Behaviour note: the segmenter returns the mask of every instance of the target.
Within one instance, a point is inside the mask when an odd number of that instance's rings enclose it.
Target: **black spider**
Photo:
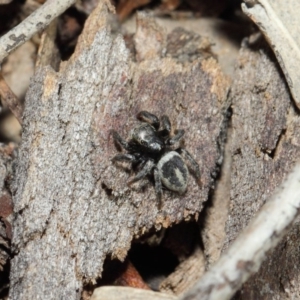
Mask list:
[[[121,145],[129,153],[123,154],[119,154],[113,157],[112,161],[128,161],[140,168],[135,177],[128,181],[129,185],[144,178],[146,176],[153,173],[154,177],[156,194],[160,201],[162,194],[162,184],[170,190],[182,194],[186,191],[189,171],[181,155],[189,162],[189,167],[199,183],[200,180],[200,173],[199,166],[189,153],[188,151],[180,147],[173,150],[172,147],[183,138],[184,130],[179,129],[173,137],[170,136],[171,128],[171,124],[169,119],[165,114],[161,118],[162,127],[159,131],[160,121],[156,116],[146,111],[142,111],[138,113],[137,118],[143,123],[132,130],[130,134],[130,139],[127,143],[116,131],[111,131],[115,142]]]

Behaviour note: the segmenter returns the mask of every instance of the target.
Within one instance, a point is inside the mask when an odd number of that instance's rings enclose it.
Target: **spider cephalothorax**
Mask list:
[[[129,142],[125,141],[116,131],[112,131],[114,141],[122,146],[128,153],[119,154],[112,158],[112,162],[121,161],[126,161],[130,162],[139,168],[139,170],[135,177],[128,181],[129,185],[144,178],[145,176],[153,174],[154,178],[156,194],[160,201],[162,194],[162,184],[169,190],[182,194],[186,191],[189,172],[183,158],[188,162],[189,167],[198,181],[200,180],[200,173],[199,166],[189,153],[188,151],[180,147],[173,149],[176,144],[181,140],[184,134],[184,130],[177,130],[174,136],[170,137],[171,125],[169,118],[165,115],[161,117],[161,121],[154,115],[146,111],[141,111],[136,117],[144,123],[136,127],[131,132]]]

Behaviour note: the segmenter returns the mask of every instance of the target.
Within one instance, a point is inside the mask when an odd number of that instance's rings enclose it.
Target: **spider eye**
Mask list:
[[[146,147],[147,145],[148,147],[148,143],[146,141],[142,140],[140,142],[141,145]]]

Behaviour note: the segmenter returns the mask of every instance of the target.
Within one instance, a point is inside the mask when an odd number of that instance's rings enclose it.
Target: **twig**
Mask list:
[[[267,202],[254,220],[238,238],[221,258],[198,282],[193,288],[179,299],[184,300],[199,299],[203,300],[230,299],[241,286],[253,273],[257,272],[268,251],[276,246],[287,231],[289,227],[297,216],[300,205],[300,163],[299,163],[290,174],[285,182],[273,197]]]
[[[11,111],[17,119],[19,121],[20,125],[22,125],[23,105],[22,105],[17,97],[10,88],[1,74],[0,75],[0,97],[2,100],[7,106]]]
[[[50,24],[50,22],[62,13],[73,4],[74,4],[76,0],[47,0],[41,7],[35,11],[22,22],[11,30],[0,39],[0,65],[4,58],[17,47],[19,46],[28,40],[36,33],[43,29]]]
[[[300,83],[298,67],[300,59],[300,46],[297,38],[294,38],[291,31],[291,27],[297,27],[294,21],[298,20],[298,13],[293,4],[287,8],[284,2],[278,6],[277,10],[271,5],[272,1],[266,0],[260,0],[256,1],[246,0],[241,5],[243,11],[260,29],[265,36],[275,54],[284,74],[292,95],[298,108],[300,108]],[[286,11],[287,18],[284,18],[280,13],[280,11]],[[295,32],[294,35],[297,37],[299,33]]]

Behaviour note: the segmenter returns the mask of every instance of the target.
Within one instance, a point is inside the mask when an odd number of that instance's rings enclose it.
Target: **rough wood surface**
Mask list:
[[[175,300],[176,298],[175,296],[162,293],[159,293],[152,291],[127,287],[115,287],[105,286],[107,287],[102,287],[95,290],[93,295],[90,300],[128,300],[126,299],[135,300]]]
[[[227,133],[226,145],[224,151],[224,159],[221,172],[219,177],[213,194],[204,212],[202,213],[203,217],[200,221],[202,225],[201,237],[204,245],[204,249],[206,270],[210,269],[213,264],[219,260],[226,237],[225,229],[225,225],[227,221],[230,203],[230,192],[231,184],[230,179],[232,159],[231,151],[232,135],[232,131],[229,127]]]
[[[256,273],[270,250],[276,247],[286,234],[297,217],[300,206],[300,164],[299,161],[290,173],[274,194],[261,209],[257,215],[233,243],[228,250],[203,276],[195,285],[180,298],[180,300],[190,300],[194,299],[211,300],[217,300],[221,299],[228,300],[232,298],[237,291],[241,288],[243,283],[252,275]]]
[[[178,295],[184,292],[189,290],[205,272],[205,258],[202,250],[198,245],[190,257],[189,257],[179,264],[175,271],[163,281],[160,285],[160,291],[167,293],[172,294]]]
[[[244,284],[242,289],[238,292],[234,298],[236,300],[242,300],[246,299],[252,300],[256,299],[269,300],[271,295],[273,300],[290,299],[300,299],[300,264],[299,259],[300,255],[299,246],[300,225],[298,219],[288,234],[272,253],[270,255],[262,265],[258,273],[253,276]]]
[[[139,62],[132,61],[122,37],[111,34],[108,27],[108,15],[112,9],[108,1],[101,1],[98,7],[89,18],[74,54],[68,62],[62,65],[58,74],[49,67],[38,69],[32,81],[27,95],[24,116],[24,129],[14,187],[15,219],[13,237],[13,250],[15,255],[12,261],[10,299],[79,299],[84,282],[94,281],[101,275],[104,258],[108,256],[124,260],[132,240],[152,228],[168,227],[175,223],[197,217],[214,184],[214,178],[222,161],[222,146],[226,119],[223,114],[227,108],[226,98],[229,85],[228,79],[223,75],[216,61],[210,57],[179,62],[164,50],[153,48],[150,56],[144,55],[148,51],[140,45],[148,46],[146,30],[150,33],[150,40],[155,36],[167,40],[158,27],[146,26],[147,18],[143,18],[143,30],[138,31],[134,39]],[[126,182],[131,174],[112,164],[110,160],[118,151],[109,137],[109,129],[117,130],[123,137],[127,137],[129,130],[138,123],[134,116],[143,108],[159,115],[169,114],[173,127],[186,129],[185,145],[200,165],[202,186],[198,187],[192,175],[189,180],[187,193],[182,197],[166,190],[163,194],[162,208],[158,207],[153,185],[149,183],[142,190],[128,187]]]
[[[0,247],[1,245],[0,254],[0,275],[3,270],[5,265],[7,262],[9,258],[10,242],[10,240],[7,235],[6,226],[5,222],[1,219],[0,220]],[[2,283],[0,286],[0,290],[2,287]]]
[[[233,84],[231,95],[233,106],[232,126],[233,136],[232,154],[233,158],[231,178],[231,198],[229,216],[226,227],[226,235],[225,249],[231,243],[257,212],[274,190],[282,181],[295,163],[299,159],[300,141],[299,131],[300,125],[298,111],[292,103],[284,78],[272,54],[265,45],[258,43],[254,45],[244,45],[240,54],[236,80]],[[247,282],[244,289],[238,294],[238,299],[268,299],[272,293],[274,299],[299,298],[299,273],[299,255],[298,242],[295,238],[296,232],[300,229],[297,221],[290,233],[261,267],[260,272]]]
[[[270,46],[273,50],[281,67],[284,74],[291,93],[295,101],[296,106],[300,109],[300,86],[298,64],[300,60],[300,41],[298,31],[300,24],[298,14],[300,6],[298,1],[292,0],[285,2],[278,0],[271,1],[267,0],[259,0],[255,1],[249,0],[245,0],[241,6],[244,13],[258,26],[260,30],[265,36]]]
[[[8,281],[9,265],[9,261],[11,257],[11,252],[10,250],[12,234],[11,223],[12,219],[13,207],[12,197],[7,187],[11,181],[12,173],[12,164],[14,147],[12,144],[5,146],[2,143],[0,146],[0,293],[0,297],[4,297],[5,293],[7,293],[9,285]]]
[[[56,71],[58,71],[60,62],[60,56],[55,40],[56,42],[57,36],[57,23],[58,23],[57,19],[50,23],[49,25],[42,34],[37,56],[35,67],[50,66]]]
[[[265,43],[250,43],[246,40],[240,54],[236,80],[234,81],[231,95],[233,112],[232,117],[232,156],[231,191],[229,215],[226,228],[226,249],[233,240],[235,241],[210,270],[203,275],[193,288],[192,288],[179,299],[208,299],[212,300],[225,299],[230,299],[250,276],[259,270],[260,265],[262,270],[250,280],[235,298],[240,299],[299,299],[298,278],[298,263],[293,262],[299,255],[298,243],[296,237],[298,230],[298,222],[294,223],[293,230],[268,259],[265,263],[261,263],[267,256],[267,251],[275,248],[293,224],[299,212],[300,202],[300,164],[293,166],[298,159],[299,145],[299,120],[298,113],[292,103],[281,73],[273,57]],[[274,194],[274,191],[284,178],[287,179]],[[272,198],[265,204],[266,198],[272,193]],[[247,227],[240,235],[241,229]],[[288,177],[284,176],[291,171]]]
[[[287,156],[284,151],[287,146],[293,150],[296,145],[286,143],[287,136],[287,117],[292,109],[288,92],[282,76],[276,64],[269,57],[270,53],[263,48],[259,51],[253,51],[244,47],[240,53],[237,77],[232,86],[231,94],[233,109],[232,122],[233,132],[232,153],[233,157],[231,179],[231,199],[229,217],[226,228],[227,238],[226,245],[235,238],[242,228],[244,228],[282,180],[284,176],[290,169],[292,164],[297,158],[291,154]]]

